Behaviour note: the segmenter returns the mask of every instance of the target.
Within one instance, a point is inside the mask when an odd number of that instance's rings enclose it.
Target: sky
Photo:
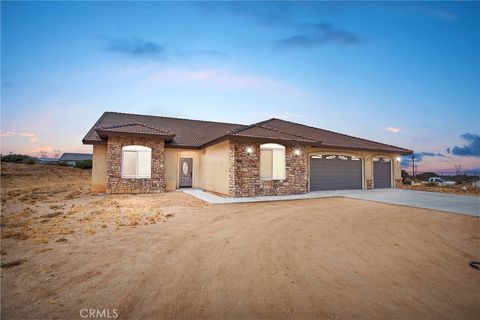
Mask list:
[[[40,151],[91,152],[92,146],[82,144],[81,140],[104,111],[115,111],[248,124],[275,117],[352,135],[414,150],[418,161],[418,171],[452,172],[459,164],[467,173],[480,168],[480,3],[454,2],[195,2],[9,2],[1,1],[1,152],[38,155]],[[406,157],[401,164],[406,168],[411,168]]]

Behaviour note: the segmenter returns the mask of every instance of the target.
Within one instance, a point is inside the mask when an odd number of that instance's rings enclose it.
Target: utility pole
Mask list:
[[[413,154],[412,155],[412,174],[414,180],[415,178],[415,158]]]

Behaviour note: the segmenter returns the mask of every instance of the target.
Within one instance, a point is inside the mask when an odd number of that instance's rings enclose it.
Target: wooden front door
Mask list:
[[[193,165],[192,167],[193,162],[193,158],[180,158],[179,161],[179,187],[192,187]]]

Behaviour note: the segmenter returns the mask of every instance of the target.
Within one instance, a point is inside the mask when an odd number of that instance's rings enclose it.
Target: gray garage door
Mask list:
[[[362,189],[362,162],[360,158],[338,155],[319,155],[310,157],[310,191],[335,190],[339,190]]]
[[[374,183],[374,188],[391,188],[391,163],[390,159],[382,158],[374,158],[373,164],[374,178],[373,185]]]

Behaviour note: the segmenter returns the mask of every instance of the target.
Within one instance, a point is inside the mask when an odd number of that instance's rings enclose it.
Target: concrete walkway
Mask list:
[[[223,197],[197,189],[181,189],[179,190],[212,204],[241,203],[251,202],[274,201],[290,200],[309,199],[327,197],[345,197],[363,200],[367,200],[408,206],[449,212],[476,216],[480,216],[480,197],[441,193],[395,189],[357,190],[325,191],[318,191],[300,195],[233,198],[229,198]]]

